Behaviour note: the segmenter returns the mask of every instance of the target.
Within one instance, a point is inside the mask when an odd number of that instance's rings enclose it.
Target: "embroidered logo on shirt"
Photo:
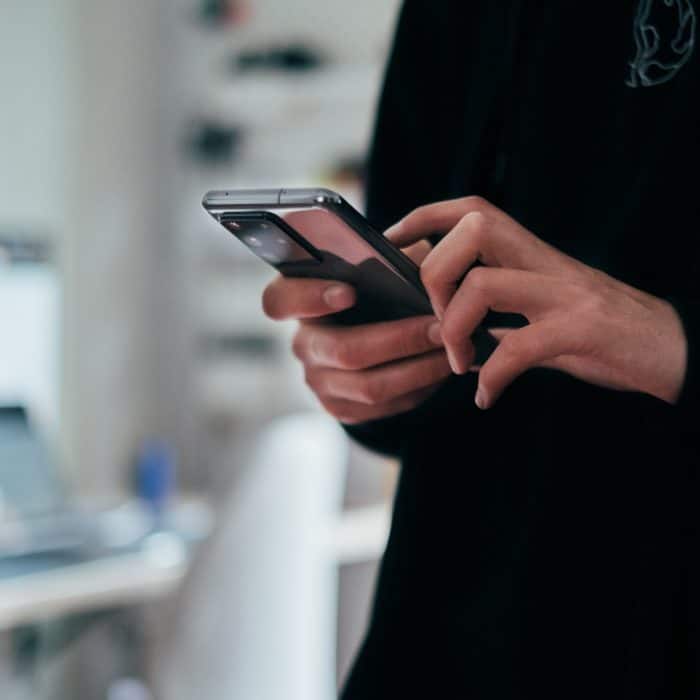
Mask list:
[[[683,66],[687,63],[694,51],[696,27],[696,14],[691,0],[640,0],[634,24],[634,35],[637,52],[634,60],[630,62],[630,75],[626,83],[629,87],[648,87],[663,84],[673,79]]]

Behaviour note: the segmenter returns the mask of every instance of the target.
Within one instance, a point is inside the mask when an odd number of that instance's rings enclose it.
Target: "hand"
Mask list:
[[[323,317],[351,307],[356,301],[354,289],[346,284],[323,280],[293,279],[279,276],[264,290],[263,303],[266,314],[273,319],[302,319],[293,343],[293,350],[304,366],[306,381],[330,414],[348,425],[386,417],[411,410],[427,399],[452,372],[443,348],[439,322],[431,316],[351,327],[335,326],[324,321]],[[424,242],[405,251],[419,264],[431,248]]]
[[[491,407],[507,386],[528,369],[539,366],[561,370],[585,381],[612,389],[644,392],[673,404],[677,400],[683,384],[686,366],[687,344],[681,321],[670,303],[627,285],[568,256],[536,237],[499,209],[480,198],[471,197],[420,207],[385,233],[399,246],[412,244],[437,231],[449,231],[422,262],[421,275],[442,328],[443,338],[453,371],[461,374],[472,368],[469,338],[489,310],[522,314],[530,324],[518,330],[497,329],[492,332],[501,343],[480,370],[476,402],[481,409]]]

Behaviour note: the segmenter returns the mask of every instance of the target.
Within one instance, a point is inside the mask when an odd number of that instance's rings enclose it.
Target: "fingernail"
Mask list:
[[[488,407],[488,398],[486,393],[480,386],[476,392],[475,402],[478,408],[485,411]]]
[[[349,287],[341,285],[334,285],[327,288],[323,294],[323,298],[328,307],[335,310],[340,310],[348,308],[354,304],[355,298],[354,291]]]
[[[442,346],[443,344],[442,336],[441,331],[441,325],[439,321],[436,321],[431,324],[428,329],[428,338],[431,343],[436,346]]]
[[[398,234],[400,228],[400,224],[394,224],[394,225],[387,229],[384,234],[385,237],[391,239]]]
[[[461,373],[455,356],[450,348],[446,348],[447,355],[449,363],[453,373],[457,374]]]

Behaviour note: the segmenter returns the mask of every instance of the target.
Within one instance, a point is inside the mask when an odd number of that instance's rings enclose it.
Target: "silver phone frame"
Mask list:
[[[262,189],[246,189],[212,190],[203,197],[202,205],[219,224],[223,215],[243,211],[268,210],[272,212],[287,209],[321,207],[333,213],[344,221],[393,266],[399,274],[427,299],[429,298],[420,278],[420,271],[413,261],[372,227],[367,220],[340,195],[332,190],[321,188],[266,188]]]

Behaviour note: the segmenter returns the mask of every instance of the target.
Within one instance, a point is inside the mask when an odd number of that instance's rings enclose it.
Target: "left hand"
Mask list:
[[[529,368],[544,367],[561,370],[585,381],[612,389],[644,392],[670,403],[676,403],[685,378],[687,343],[682,324],[674,308],[668,302],[632,287],[570,257],[535,236],[496,207],[476,196],[420,207],[385,233],[396,246],[408,246],[438,231],[449,231],[421,264],[421,276],[441,325],[442,335],[453,371],[460,374],[470,371],[471,350],[469,338],[490,310],[524,315],[530,323],[521,329],[495,329],[490,332],[501,341],[489,360],[480,369],[476,404],[483,409],[491,407],[508,385]]]

